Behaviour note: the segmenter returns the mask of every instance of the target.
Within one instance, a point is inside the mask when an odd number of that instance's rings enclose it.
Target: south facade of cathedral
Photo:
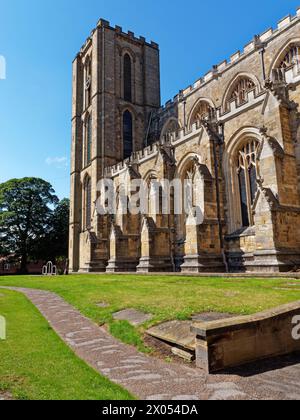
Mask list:
[[[75,272],[184,272],[188,273],[223,272],[286,272],[300,267],[300,116],[298,112],[300,97],[300,9],[294,17],[289,16],[280,21],[277,27],[257,36],[240,51],[218,65],[162,107],[160,93],[159,47],[154,41],[149,43],[142,37],[137,38],[132,32],[124,33],[121,27],[111,27],[109,22],[101,19],[73,62],[72,151],[70,241],[69,245],[70,271]],[[97,186],[100,179],[110,179],[118,192],[133,179],[141,179],[149,186],[153,180],[196,180],[203,219],[201,224],[189,223],[189,214],[174,214],[172,204],[170,214],[158,214],[153,209],[150,186],[148,214],[115,213],[101,216],[96,210],[96,203],[99,196]]]

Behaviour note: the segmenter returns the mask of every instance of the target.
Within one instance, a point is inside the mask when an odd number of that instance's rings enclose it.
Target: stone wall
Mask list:
[[[124,34],[120,27],[111,28],[108,22],[101,20],[73,63],[73,123],[70,258],[72,271],[88,268],[113,271],[165,271],[182,270],[187,272],[246,271],[286,271],[300,265],[300,244],[296,226],[300,225],[300,135],[298,107],[300,96],[300,61],[282,70],[281,63],[289,49],[299,44],[300,13],[298,9],[296,17],[288,17],[280,21],[276,30],[270,30],[254,38],[245,48],[217,66],[191,86],[183,90],[164,106],[160,108],[159,63],[159,50],[157,44],[146,42],[144,38],[136,38],[133,33]],[[137,177],[147,182],[151,179],[185,180],[188,172],[199,178],[202,194],[201,209],[205,217],[201,226],[190,225],[187,216],[158,216],[151,213],[134,218],[128,215],[104,219],[93,212],[90,237],[94,238],[92,252],[89,247],[83,221],[85,212],[84,185],[87,178],[92,179],[92,203],[97,199],[96,183],[103,177],[112,178],[117,188],[128,179]],[[242,211],[238,167],[240,157],[251,143],[255,146],[256,192],[250,197],[251,184],[247,184],[247,213],[249,221],[245,226],[245,215]],[[134,116],[134,153],[127,161],[122,160],[123,147],[122,114],[127,108]],[[133,99],[131,103],[124,102],[122,88],[122,65],[124,54],[129,54],[133,64]],[[84,165],[84,123],[87,113],[93,113],[92,159],[89,165]],[[84,68],[87,55],[92,57],[92,100],[89,109],[82,108],[84,92]]]
[[[212,373],[273,357],[291,354],[300,350],[300,340],[292,333],[295,326],[295,316],[299,321],[300,311],[300,303],[296,302],[265,312],[249,316],[240,317],[224,320],[205,323],[195,322],[192,327],[192,332],[197,334],[196,343],[196,361],[198,367]]]

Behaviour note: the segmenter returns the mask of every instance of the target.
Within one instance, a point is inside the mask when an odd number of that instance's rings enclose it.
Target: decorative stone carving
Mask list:
[[[232,87],[230,95],[228,97],[228,104],[232,101],[236,101],[238,105],[241,105],[247,102],[248,98],[248,93],[256,87],[254,81],[249,78],[245,77],[241,77],[241,78],[237,80],[234,86]]]
[[[288,270],[291,265],[290,260],[300,255],[300,150],[300,118],[297,107],[300,99],[298,63],[300,18],[285,19],[276,31],[268,31],[254,38],[242,51],[232,55],[230,62],[224,61],[162,106],[160,102],[159,69],[159,51],[157,45],[124,33],[120,28],[109,28],[105,22],[101,25],[104,47],[99,51],[99,30],[94,31],[73,64],[72,175],[70,238],[70,271],[105,271],[109,260],[111,270],[170,271],[180,267],[188,272],[225,271],[227,254],[231,270],[248,271]],[[197,179],[204,222],[198,226],[192,225],[195,207],[191,213],[156,215],[151,206],[144,219],[131,215],[97,216],[95,212],[90,223],[86,223],[85,208],[87,203],[94,203],[98,195],[96,185],[101,177],[111,177],[115,186],[126,185],[133,179],[140,179],[148,184],[151,173],[157,181]],[[247,170],[247,192],[251,191],[248,170],[252,170],[251,182],[255,188],[250,200],[248,192],[247,209],[251,217],[251,227],[242,226],[240,186],[238,176],[239,171]],[[124,101],[122,56],[126,52],[136,57],[136,63],[132,62],[132,79],[133,101]],[[124,162],[122,115],[126,109],[132,113],[133,153]],[[88,112],[93,115],[92,134],[91,165],[87,167],[83,164],[85,149],[83,123]],[[86,57],[92,57],[92,80],[85,79],[84,68]],[[91,197],[84,197],[82,185],[87,176],[91,179]],[[91,103],[88,109],[82,109],[87,86],[91,91]],[[255,151],[250,153],[244,150],[249,139],[257,141]],[[100,86],[96,80],[105,82],[106,87]],[[264,87],[259,81],[268,79]],[[111,223],[115,232],[111,235]],[[229,238],[224,247],[225,236]],[[170,194],[175,196],[174,187]]]

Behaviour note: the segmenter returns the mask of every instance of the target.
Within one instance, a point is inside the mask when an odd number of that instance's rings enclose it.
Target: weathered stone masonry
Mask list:
[[[287,271],[300,266],[300,120],[298,110],[300,95],[300,9],[295,17],[289,16],[280,21],[276,30],[270,30],[254,38],[244,49],[218,65],[193,85],[182,91],[162,108],[160,104],[159,48],[157,44],[138,38],[132,33],[125,34],[120,27],[112,28],[107,21],[101,20],[75,59],[73,65],[72,159],[71,187],[70,266],[72,271],[109,272],[137,271],[142,272],[176,271],[191,272],[243,271],[268,272]],[[119,190],[130,179],[140,178],[150,183],[152,179],[184,179],[191,177],[200,181],[204,224],[197,226],[188,225],[185,215],[155,215],[151,208],[151,196],[148,216],[118,215],[114,217],[97,215],[94,204],[98,198],[96,186],[99,180],[104,177],[111,178]]]

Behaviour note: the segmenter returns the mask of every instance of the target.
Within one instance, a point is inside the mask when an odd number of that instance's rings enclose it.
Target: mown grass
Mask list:
[[[18,286],[54,291],[77,308],[85,315],[99,324],[108,324],[112,334],[126,343],[137,346],[139,350],[146,351],[142,339],[145,328],[160,322],[175,319],[183,320],[188,319],[195,313],[211,311],[226,312],[241,315],[250,314],[291,302],[300,300],[300,281],[288,279],[267,279],[209,278],[155,275],[147,276],[130,274],[126,275],[72,275],[65,277],[55,277],[51,278],[26,276],[14,277],[0,277],[0,286]],[[153,320],[138,328],[135,328],[126,323],[113,321],[113,313],[127,308],[134,308],[153,314]],[[105,302],[109,307],[102,308],[97,304]]]
[[[134,399],[128,392],[104,378],[78,358],[59,338],[33,305],[22,295],[18,293],[4,290],[0,290],[0,314],[6,318],[7,324],[7,340],[0,342],[0,392],[8,391],[14,399],[25,400],[124,400]]]

